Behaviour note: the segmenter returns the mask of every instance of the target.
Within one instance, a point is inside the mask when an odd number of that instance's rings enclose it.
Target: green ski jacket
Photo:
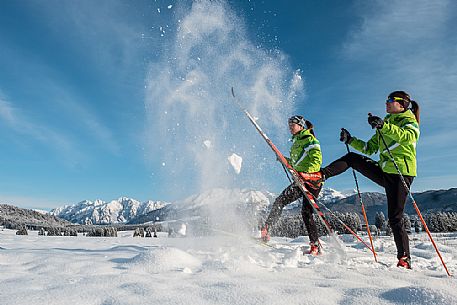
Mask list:
[[[419,125],[411,109],[404,112],[396,114],[388,114],[385,118],[383,128],[378,131],[382,134],[387,144],[402,175],[413,176],[417,176],[416,167],[416,146],[420,133]],[[371,155],[379,151],[380,153],[380,159],[378,163],[381,168],[385,173],[398,174],[387,150],[377,132],[367,143],[354,137],[351,140],[350,145],[357,150],[367,155]]]
[[[311,173],[319,171],[322,163],[322,155],[319,141],[311,134],[309,130],[304,129],[291,137],[293,143],[290,150],[290,158],[288,158],[289,163],[296,171],[301,172]]]

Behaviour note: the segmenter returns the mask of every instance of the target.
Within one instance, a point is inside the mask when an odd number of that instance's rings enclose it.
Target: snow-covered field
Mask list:
[[[301,248],[307,245],[307,238],[289,239],[273,237],[270,248],[247,237],[226,236],[171,238],[160,232],[158,238],[132,238],[132,232],[119,232],[118,238],[74,237],[54,237],[38,236],[36,232],[29,232],[30,236],[16,236],[15,231],[5,230],[0,232],[0,304],[9,305],[56,304],[104,305],[113,304],[282,304],[457,304],[457,280],[447,276],[425,234],[411,236],[413,271],[396,268],[395,249],[392,237],[379,237],[374,241],[379,257],[379,263],[375,263],[371,254],[349,236],[344,236],[343,250],[327,238],[323,238],[325,253],[317,258],[302,254]],[[457,273],[457,234],[442,234],[435,238],[451,273]]]

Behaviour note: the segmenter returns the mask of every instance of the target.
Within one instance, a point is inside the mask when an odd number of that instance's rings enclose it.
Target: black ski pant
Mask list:
[[[383,172],[377,162],[369,158],[356,153],[350,152],[321,170],[321,172],[325,175],[325,179],[341,174],[350,167],[356,170],[369,179],[381,186],[385,188],[387,198],[389,223],[392,229],[397,250],[397,258],[405,257],[410,257],[409,240],[405,227],[403,216],[406,201],[408,193],[403,184],[400,175],[396,174],[391,174]],[[410,176],[403,176],[408,187],[412,184],[414,177]]]
[[[302,198],[302,217],[310,239],[310,243],[318,243],[318,234],[316,224],[313,217],[313,209],[309,203],[307,199],[299,187],[294,183],[293,183],[283,190],[283,191],[275,200],[269,215],[265,223],[269,229],[279,219],[282,213],[283,208],[287,205],[301,198]],[[317,188],[313,188],[307,184],[305,186],[316,199],[319,194],[321,187]]]

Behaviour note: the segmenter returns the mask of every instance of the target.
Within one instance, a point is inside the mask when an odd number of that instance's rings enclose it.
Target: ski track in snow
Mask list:
[[[380,263],[375,263],[371,252],[347,235],[341,237],[343,250],[334,249],[335,243],[326,237],[321,238],[325,253],[317,258],[302,254],[302,249],[307,249],[308,237],[293,239],[274,237],[268,247],[247,237],[223,236],[175,238],[169,238],[159,231],[159,238],[132,238],[133,232],[119,232],[119,237],[113,238],[93,237],[54,237],[38,236],[36,232],[29,232],[30,236],[16,236],[13,230],[0,231],[0,304],[92,304],[97,305],[122,304],[338,304],[454,304],[457,297],[457,281],[447,276],[426,234],[411,235],[413,270],[404,270],[396,267],[395,248],[392,237],[377,237],[374,242]],[[451,273],[457,272],[457,234],[435,234],[437,243]]]

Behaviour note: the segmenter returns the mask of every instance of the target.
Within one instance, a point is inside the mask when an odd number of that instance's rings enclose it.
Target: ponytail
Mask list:
[[[420,108],[417,102],[413,100],[411,100],[411,110],[414,114],[416,118],[417,123],[420,124]]]
[[[305,122],[307,130],[309,130],[312,135],[315,136],[314,130],[314,126],[310,121],[306,120],[305,121]]]

